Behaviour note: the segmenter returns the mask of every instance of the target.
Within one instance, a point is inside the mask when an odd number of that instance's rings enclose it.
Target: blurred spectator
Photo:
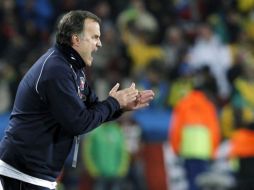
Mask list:
[[[172,118],[170,125],[169,138],[169,143],[171,144],[174,151],[184,162],[184,167],[186,172],[186,176],[188,181],[189,190],[197,190],[199,189],[196,183],[197,176],[204,172],[208,170],[210,165],[210,161],[214,158],[216,149],[219,145],[220,141],[220,132],[219,123],[215,106],[207,97],[205,93],[202,90],[201,86],[199,86],[192,91],[181,100],[178,103],[173,109]]]
[[[142,0],[132,0],[129,7],[122,11],[119,15],[117,19],[117,23],[118,27],[121,37],[122,41],[126,47],[126,50],[130,57],[133,63],[133,67],[132,71],[134,76],[138,76],[151,60],[156,59],[163,59],[164,54],[161,47],[153,43],[154,37],[157,33],[158,29],[158,22],[154,16],[146,9],[145,5]]]
[[[87,135],[84,141],[83,157],[85,165],[89,174],[94,178],[95,182],[93,189],[96,190],[124,190],[126,187],[125,180],[129,167],[129,154],[126,148],[126,144],[123,130],[117,122],[110,122],[104,124],[100,127],[94,130],[94,131]]]
[[[137,29],[142,30],[148,32],[156,32],[158,29],[158,23],[155,17],[147,10],[143,0],[130,0],[129,3],[130,3],[128,7],[120,13],[117,20],[120,31],[121,32],[127,28],[124,27],[128,27],[128,25],[132,20],[134,25]]]
[[[162,46],[165,53],[165,63],[167,71],[167,72],[171,74],[170,70],[171,71],[178,66],[179,63],[182,58],[183,54],[186,50],[187,49],[187,45],[185,37],[181,28],[177,26],[169,26],[166,31],[164,39],[162,43]]]
[[[231,70],[231,75],[232,89],[232,94],[229,103],[222,108],[221,117],[221,125],[223,134],[225,138],[230,138],[232,134],[237,128],[245,126],[246,124],[250,122],[254,119],[253,114],[254,116],[254,99],[252,95],[254,88],[254,79],[253,74],[254,70],[254,66],[253,62],[248,62],[251,60],[244,60],[243,58],[242,62],[238,62],[235,66],[238,73],[233,76],[232,71],[233,73],[233,67]]]
[[[233,168],[232,168],[235,173],[236,184],[233,190],[246,189],[253,189],[254,185],[253,180],[254,174],[253,170],[254,158],[254,149],[252,145],[254,142],[254,123],[253,110],[252,106],[245,102],[246,98],[241,92],[237,91],[232,98],[231,105],[227,105],[224,109],[223,107],[222,120],[224,125],[222,125],[225,136],[228,140],[226,145],[224,149],[227,150],[221,156],[226,158],[234,163]],[[241,90],[246,87],[243,81],[237,81]],[[230,127],[226,128],[227,123]]]
[[[140,33],[139,36],[139,40],[135,42],[128,44],[127,49],[130,56],[133,62],[133,67],[132,72],[134,75],[134,76],[138,77],[151,61],[155,59],[162,60],[163,60],[164,56],[164,53],[161,47],[157,45],[153,44],[149,44],[149,36],[145,36],[145,34],[144,33]],[[165,65],[163,64],[165,63],[161,62],[162,65]]]
[[[171,79],[171,83],[167,100],[167,105],[172,108],[177,104],[179,100],[180,100],[184,97],[191,91],[193,87],[193,83],[192,79],[194,72],[194,71],[190,66],[188,62],[188,58],[187,57],[186,52],[181,55],[179,63],[177,64],[171,72],[169,78]]]
[[[197,69],[205,65],[209,67],[216,81],[218,88],[218,95],[223,101],[228,99],[230,93],[230,89],[229,84],[226,77],[226,73],[232,63],[229,47],[221,43],[217,36],[215,36],[213,31],[210,25],[205,23],[199,25],[198,31],[198,35],[195,42],[194,46],[190,50],[190,63],[193,67]]]
[[[238,162],[236,170],[236,190],[241,189],[252,189],[254,188],[254,184],[253,180],[254,176],[254,149],[252,145],[253,145],[254,141],[254,120],[251,121],[253,122],[247,123],[244,127],[236,129],[234,133],[233,131],[232,137],[230,139],[230,144],[229,157],[232,159],[237,159],[236,161]]]

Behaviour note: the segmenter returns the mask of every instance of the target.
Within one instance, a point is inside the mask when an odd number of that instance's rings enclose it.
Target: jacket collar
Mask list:
[[[80,69],[85,67],[85,63],[77,51],[72,48],[72,47],[68,45],[60,44],[56,43],[56,45],[55,45],[64,55],[72,66],[77,69]]]

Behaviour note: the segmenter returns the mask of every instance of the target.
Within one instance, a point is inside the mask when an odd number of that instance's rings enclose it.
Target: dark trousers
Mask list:
[[[186,170],[186,175],[188,182],[189,187],[188,190],[200,190],[200,189],[196,183],[196,178],[202,173],[208,170],[210,162],[205,160],[195,159],[186,159],[184,162],[185,172]]]
[[[2,183],[2,186],[3,190],[50,190],[47,188],[43,187],[34,185],[24,182],[11,178],[3,176],[0,176],[1,184],[0,183],[0,188],[1,190],[1,185]]]

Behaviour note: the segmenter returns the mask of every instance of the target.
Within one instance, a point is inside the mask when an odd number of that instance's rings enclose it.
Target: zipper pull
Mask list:
[[[72,167],[76,168],[77,162],[78,153],[80,141],[80,136],[75,136],[74,139],[75,146],[74,149],[74,153],[73,158]]]

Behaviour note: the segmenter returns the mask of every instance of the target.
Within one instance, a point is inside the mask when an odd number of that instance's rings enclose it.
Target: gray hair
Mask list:
[[[100,24],[101,24],[101,20],[99,17],[92,13],[88,11],[80,10],[74,10],[76,11],[71,11],[65,14],[60,20],[57,27],[56,40],[56,41],[58,44],[67,45],[72,45],[71,38],[73,34],[77,34],[77,35],[81,34],[85,26],[84,27],[84,22],[86,18],[92,19]]]

